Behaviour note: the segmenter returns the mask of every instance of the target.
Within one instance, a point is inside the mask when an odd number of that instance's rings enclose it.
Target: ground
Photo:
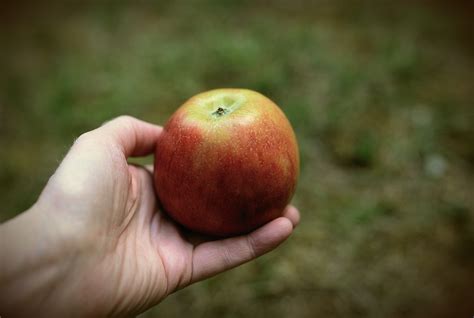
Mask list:
[[[4,221],[32,205],[75,137],[122,113],[162,125],[181,103],[198,92],[219,87],[243,87],[261,91],[280,105],[295,128],[301,152],[301,177],[293,203],[301,209],[302,223],[292,237],[278,250],[254,262],[174,294],[143,317],[249,317],[378,317],[471,316],[474,312],[474,194],[474,48],[472,4],[459,2],[451,5],[434,2],[352,1],[239,1],[209,1],[133,4],[119,3],[95,5],[50,3],[4,2],[0,15],[0,157],[0,198],[3,204],[0,220]],[[151,157],[138,162],[150,162]]]

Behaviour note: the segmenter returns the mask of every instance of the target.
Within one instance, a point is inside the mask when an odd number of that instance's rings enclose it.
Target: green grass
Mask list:
[[[156,1],[144,5],[121,3],[88,6],[84,5],[23,8],[6,21],[0,33],[0,194],[3,204],[0,220],[5,220],[31,206],[76,136],[118,115],[129,114],[161,125],[185,99],[199,92],[218,87],[244,87],[260,91],[276,101],[286,113],[297,133],[302,158],[301,177],[294,202],[302,211],[302,223],[292,238],[276,251],[252,263],[174,294],[144,317],[164,316],[223,317],[374,317],[472,315],[474,308],[468,301],[474,282],[474,196],[474,144],[473,83],[474,55],[468,18],[433,5],[399,4],[384,1],[296,2],[277,1],[270,5],[258,2],[209,1],[166,4]]]

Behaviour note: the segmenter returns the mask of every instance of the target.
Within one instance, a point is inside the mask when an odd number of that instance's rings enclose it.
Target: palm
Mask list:
[[[189,284],[192,278],[192,263],[194,246],[183,237],[180,229],[165,215],[156,209],[156,201],[151,186],[140,190],[140,202],[136,205],[139,207],[136,211],[132,211],[133,215],[127,226],[117,239],[117,247],[109,256],[104,264],[105,272],[112,273],[114,277],[108,277],[102,276],[105,284],[112,287],[111,293],[115,296],[110,300],[111,310],[122,312],[139,312],[148,307],[155,304],[174,291]],[[147,179],[136,181],[143,185],[151,182],[151,176],[141,168],[137,178]],[[122,264],[114,272],[107,271],[115,264]],[[121,282],[116,287],[109,282]],[[122,215],[127,216],[127,212]]]
[[[55,201],[67,220],[73,219],[78,226],[76,234],[84,246],[79,249],[86,260],[75,265],[81,268],[80,273],[84,278],[79,285],[79,289],[87,292],[87,296],[101,304],[103,315],[128,312],[137,313],[159,301],[178,288],[190,283],[192,268],[193,245],[186,241],[175,224],[158,210],[150,172],[143,168],[129,165],[125,156],[117,148],[106,149],[102,147],[91,150],[92,145],[89,138],[80,138],[66,157],[41,196],[43,201]],[[87,173],[76,167],[87,167]],[[99,304],[93,303],[93,307],[98,308]],[[87,157],[81,156],[85,152]]]
[[[152,174],[144,168],[127,164],[127,157],[146,155],[153,151],[156,140],[161,132],[161,128],[130,118],[121,118],[83,136],[71,150],[46,188],[40,199],[46,202],[54,202],[54,208],[65,212],[64,224],[74,219],[76,239],[81,242],[80,253],[73,269],[84,279],[77,284],[78,297],[91,299],[89,303],[95,314],[106,315],[116,313],[122,315],[142,312],[176,290],[239,265],[273,249],[290,235],[299,218],[297,210],[292,208],[286,210],[285,215],[244,236],[192,244],[183,230],[158,209],[154,191]]]

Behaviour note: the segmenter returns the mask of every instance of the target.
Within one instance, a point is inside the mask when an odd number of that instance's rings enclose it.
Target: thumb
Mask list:
[[[147,155],[153,152],[155,148],[156,142],[163,129],[162,127],[145,122],[130,116],[120,116],[108,122],[96,129],[84,134],[79,138],[86,139],[92,139],[96,141],[103,141],[112,146],[118,147],[125,156],[125,157],[136,156],[142,156]]]

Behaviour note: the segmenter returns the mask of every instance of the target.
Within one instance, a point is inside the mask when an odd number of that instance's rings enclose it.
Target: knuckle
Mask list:
[[[127,115],[123,115],[116,117],[112,122],[122,125],[127,126],[131,126],[135,123],[136,119],[134,117]]]
[[[133,117],[128,115],[121,115],[119,116],[114,118],[110,120],[104,122],[101,126],[111,126],[109,125],[116,126],[131,126],[136,120],[137,119]]]
[[[256,258],[258,256],[256,243],[254,239],[251,235],[248,235],[246,241],[246,243],[251,260],[252,259]]]
[[[75,141],[74,143],[75,145],[80,144],[86,143],[90,141],[92,138],[92,134],[89,130],[89,132],[82,133]]]
[[[119,134],[119,136],[121,131],[127,132],[125,133],[129,134],[133,134],[136,129],[137,123],[137,119],[131,116],[125,115],[123,115],[116,118],[110,122],[111,128],[114,133],[115,134]]]
[[[222,261],[225,268],[230,268],[234,266],[233,261],[233,257],[232,257],[230,252],[228,249],[224,249],[222,252]]]

